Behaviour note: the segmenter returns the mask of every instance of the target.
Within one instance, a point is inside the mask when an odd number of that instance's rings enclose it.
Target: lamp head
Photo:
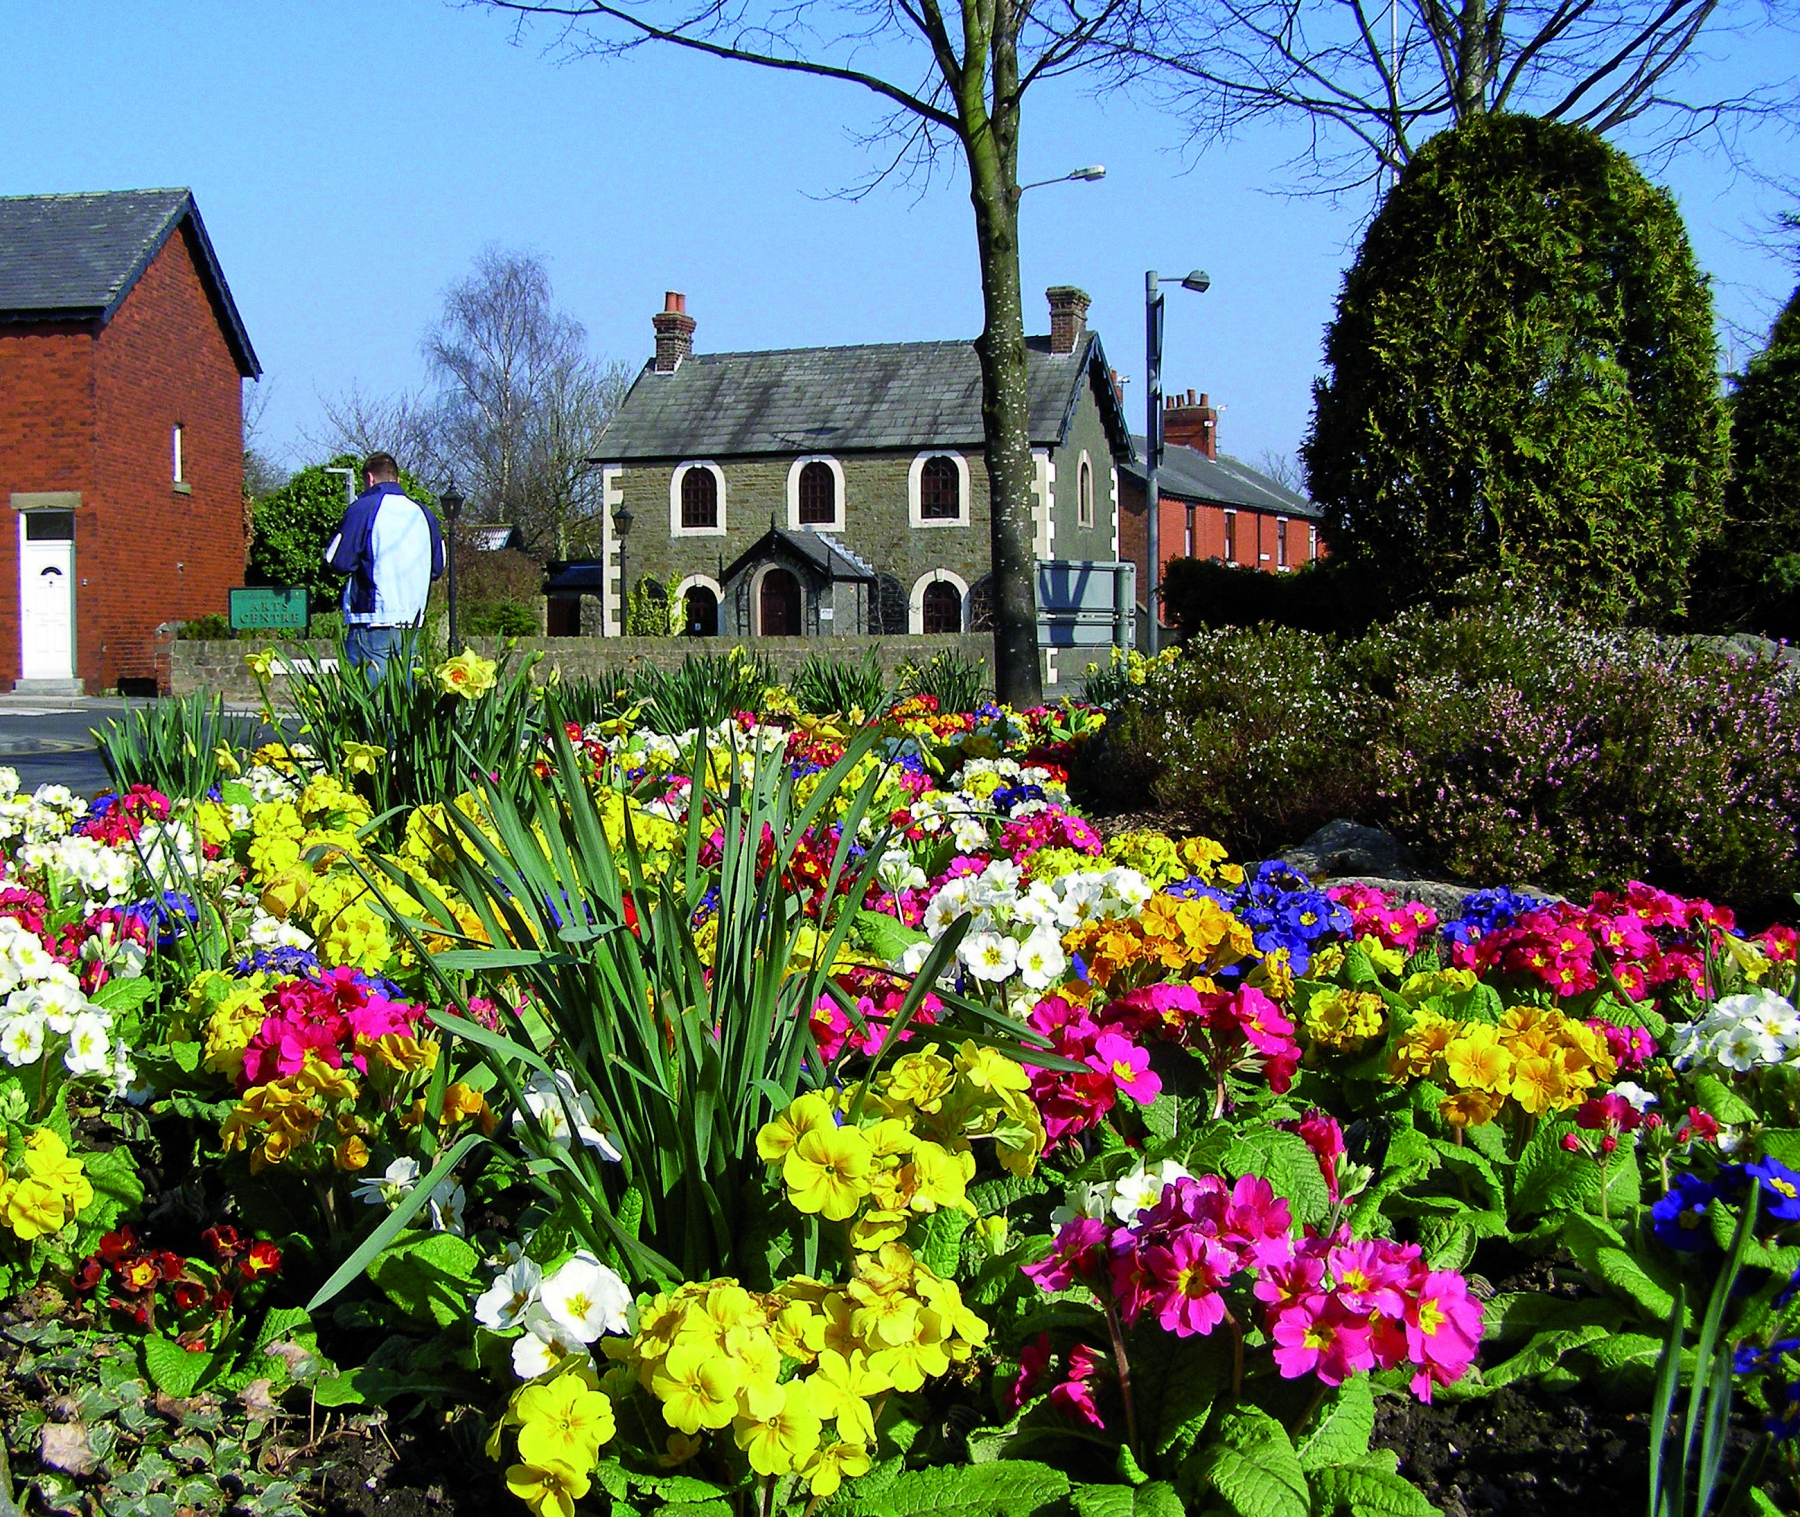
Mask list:
[[[1101,165],[1092,165],[1076,169],[1066,176],[1069,180],[1096,181],[1104,179],[1106,175],[1106,168]]]
[[[453,522],[457,520],[464,504],[464,498],[452,481],[443,492],[439,498],[447,516]]]
[[[1206,271],[1195,269],[1181,281],[1182,288],[1195,293],[1205,293],[1210,287],[1210,279]]]
[[[613,517],[616,532],[621,539],[627,535],[633,519],[633,515],[625,505],[621,504],[614,512]]]

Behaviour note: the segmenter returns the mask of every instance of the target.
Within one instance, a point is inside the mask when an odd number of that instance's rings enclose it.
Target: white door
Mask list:
[[[69,511],[20,512],[21,677],[25,679],[71,679],[74,671],[74,563],[73,514]]]

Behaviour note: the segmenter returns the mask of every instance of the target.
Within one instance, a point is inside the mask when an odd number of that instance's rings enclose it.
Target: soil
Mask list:
[[[328,1517],[483,1517],[520,1509],[506,1489],[499,1465],[485,1457],[481,1445],[484,1434],[480,1418],[467,1409],[448,1421],[425,1414],[415,1421],[394,1426],[351,1427],[322,1439],[310,1473],[304,1477],[309,1507]]]
[[[1550,1517],[1643,1509],[1647,1503],[1648,1417],[1644,1411],[1609,1407],[1580,1395],[1509,1386],[1479,1400],[1427,1406],[1408,1399],[1384,1398],[1378,1403],[1374,1446],[1391,1449],[1401,1458],[1400,1471],[1449,1517]]]

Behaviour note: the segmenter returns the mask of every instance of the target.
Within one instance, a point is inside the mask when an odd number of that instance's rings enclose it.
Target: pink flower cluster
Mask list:
[[[112,797],[101,802],[104,808],[93,812],[74,830],[78,833],[115,847],[136,840],[147,820],[166,820],[171,815],[172,806],[168,797],[150,786],[140,784],[129,787],[124,795]]]
[[[153,937],[146,919],[140,912],[101,907],[81,921],[71,923],[52,933],[48,946],[54,957],[75,972],[84,993],[93,996],[111,977],[113,964],[122,946],[133,942],[147,952],[153,947]]]
[[[1621,1073],[1641,1071],[1657,1053],[1656,1039],[1643,1027],[1623,1028],[1601,1018],[1590,1018],[1584,1024],[1604,1037]]]
[[[1437,930],[1439,918],[1432,908],[1418,901],[1397,904],[1390,894],[1368,885],[1348,884],[1327,888],[1326,895],[1350,911],[1353,923],[1352,935],[1356,938],[1373,937],[1385,947],[1410,953],[1416,951],[1421,940]]]
[[[1095,1218],[1075,1218],[1061,1228],[1050,1256],[1024,1271],[1045,1292],[1065,1291],[1079,1278],[1100,1292],[1130,1325],[1147,1313],[1177,1338],[1208,1335],[1224,1321],[1239,1326],[1226,1293],[1247,1284],[1261,1305],[1277,1368],[1285,1379],[1312,1374],[1334,1386],[1358,1371],[1411,1364],[1414,1393],[1429,1401],[1433,1385],[1457,1380],[1472,1361],[1481,1335],[1481,1309],[1458,1272],[1430,1270],[1417,1246],[1386,1240],[1354,1241],[1346,1228],[1327,1236],[1310,1228],[1294,1239],[1288,1207],[1264,1179],[1246,1175],[1230,1186],[1215,1176],[1176,1179],[1130,1227]]]
[[[1578,1131],[1565,1133],[1560,1144],[1567,1152],[1582,1152],[1589,1146],[1579,1132],[1589,1132],[1601,1134],[1594,1144],[1596,1158],[1609,1155],[1617,1149],[1619,1136],[1633,1132],[1641,1125],[1653,1131],[1663,1125],[1663,1119],[1657,1114],[1644,1115],[1621,1095],[1610,1093],[1587,1100],[1577,1109],[1575,1120]]]
[[[1202,992],[1181,984],[1161,984],[1136,989],[1106,1009],[1105,1019],[1158,1033],[1199,1054],[1216,1080],[1227,1070],[1261,1071],[1274,1094],[1284,1094],[1291,1084],[1301,1056],[1293,1023],[1273,1001],[1255,987],[1242,987],[1229,991]]]
[[[838,984],[856,998],[856,1007],[863,1024],[862,1031],[829,993],[818,998],[811,1019],[812,1032],[822,1058],[828,1063],[836,1060],[847,1046],[871,1058],[881,1049],[894,1016],[901,1010],[909,986],[907,980],[882,970],[857,970],[838,975]],[[908,1026],[900,1032],[895,1042],[904,1043],[913,1039],[913,1027],[935,1025],[943,1004],[935,994],[926,994]]]
[[[379,995],[361,972],[347,967],[321,971],[316,977],[285,980],[264,997],[265,1018],[244,1052],[244,1071],[237,1085],[240,1092],[283,1076],[299,1073],[309,1056],[333,1068],[352,1067],[366,1074],[367,1060],[357,1047],[360,1039],[372,1040],[391,1034],[415,1035],[424,1015],[423,1009]]]
[[[997,851],[1009,857],[1023,868],[1039,850],[1050,847],[1073,849],[1096,858],[1103,852],[1103,843],[1097,832],[1082,818],[1053,805],[1008,822],[1002,830]]]
[[[1032,1071],[1031,1097],[1044,1118],[1048,1147],[1053,1148],[1064,1139],[1098,1124],[1123,1093],[1144,1106],[1154,1101],[1161,1092],[1161,1080],[1149,1067],[1149,1052],[1137,1042],[1138,1029],[1128,1020],[1111,1020],[1105,1015],[1123,1003],[1114,1003],[1098,1020],[1085,1009],[1055,995],[1039,1002],[1028,1018],[1029,1026],[1052,1041],[1054,1053],[1084,1066],[1079,1072],[1037,1068]]]
[[[1533,978],[1566,997],[1592,991],[1603,983],[1607,968],[1631,1000],[1643,1001],[1658,987],[1684,982],[1697,984],[1703,972],[1705,942],[1713,931],[1730,931],[1735,923],[1731,911],[1700,899],[1688,900],[1634,881],[1621,896],[1598,892],[1587,907],[1564,901],[1523,913],[1511,924],[1452,947],[1453,963],[1480,973],[1495,970]]]
[[[1065,1360],[1063,1375],[1048,1391],[1048,1401],[1066,1414],[1080,1418],[1096,1428],[1103,1428],[1105,1424],[1096,1400],[1097,1380],[1107,1362],[1106,1357],[1089,1345],[1078,1343],[1070,1348]],[[1010,1410],[1017,1411],[1036,1395],[1051,1375],[1055,1357],[1047,1331],[1021,1349],[1019,1372],[1008,1392]]]

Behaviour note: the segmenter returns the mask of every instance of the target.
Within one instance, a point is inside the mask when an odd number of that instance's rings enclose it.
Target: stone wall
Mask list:
[[[165,634],[158,642],[159,662],[165,671],[164,690],[178,697],[197,692],[222,692],[230,704],[252,706],[261,698],[245,662],[248,653],[273,646],[286,658],[301,660],[336,657],[332,644],[322,642],[212,641],[177,640]],[[533,676],[541,680],[557,668],[565,679],[593,677],[628,668],[674,669],[693,653],[723,653],[731,644],[722,639],[699,642],[681,639],[580,637],[518,640],[513,658],[542,654]],[[740,646],[769,658],[780,678],[791,675],[811,653],[823,653],[855,662],[871,649],[882,667],[891,672],[907,659],[922,661],[948,648],[990,668],[993,645],[990,634],[964,634],[882,638],[862,637],[742,639]],[[1046,650],[1045,698],[1076,694],[1090,664],[1109,660],[1111,648]],[[499,639],[470,639],[471,646],[488,657],[499,655]],[[273,685],[278,702],[283,681],[278,675]]]

